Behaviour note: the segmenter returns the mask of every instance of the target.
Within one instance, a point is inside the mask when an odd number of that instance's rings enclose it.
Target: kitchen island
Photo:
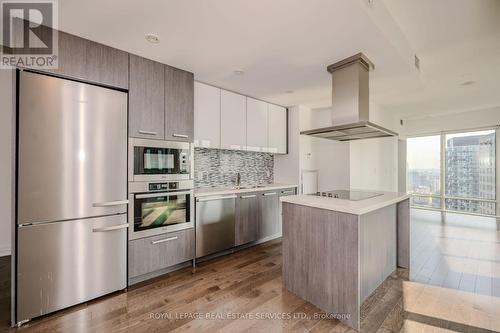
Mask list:
[[[296,195],[281,198],[283,210],[283,283],[287,289],[358,331],[360,327],[360,306],[376,288],[398,267],[409,268],[409,197],[404,193],[378,192],[376,196],[356,201],[331,197],[308,195]]]

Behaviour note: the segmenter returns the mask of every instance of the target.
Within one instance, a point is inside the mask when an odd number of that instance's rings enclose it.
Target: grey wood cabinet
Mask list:
[[[279,190],[273,190],[271,191],[266,191],[259,193],[259,210],[258,208],[259,216],[259,239],[265,238],[274,235],[278,233],[280,229],[279,226]]]
[[[164,139],[165,124],[164,71],[164,65],[160,63],[134,55],[130,55],[130,60],[129,103],[129,136],[139,138]]]
[[[128,89],[128,53],[111,47],[88,40],[80,37],[56,30],[54,37],[57,38],[57,55],[58,68],[54,69],[36,69],[44,72],[56,74],[61,76],[118,88]],[[15,20],[13,27],[13,39],[18,43],[22,42],[23,34],[23,25],[22,20]],[[51,34],[53,29],[45,26],[41,26],[41,34]]]
[[[45,70],[45,71],[67,77],[114,87],[128,89],[128,53],[120,50],[60,31],[57,32],[58,40],[58,68]]]
[[[236,210],[235,233],[235,246],[237,246],[251,242],[256,241],[259,237],[259,193],[244,193],[238,195],[236,202]]]
[[[185,71],[166,65],[165,70],[165,140],[193,142],[194,138],[194,78],[193,73]]]
[[[194,229],[187,229],[181,231],[129,241],[128,250],[128,263],[129,279],[154,272],[190,260],[194,259],[195,251],[195,236]]]
[[[279,190],[279,197],[287,196],[296,194],[296,187],[289,187],[291,188],[287,188]],[[279,201],[278,216],[279,214],[278,230],[278,232],[281,236],[282,232],[282,216],[283,218],[282,211],[282,206],[283,206],[281,201]]]

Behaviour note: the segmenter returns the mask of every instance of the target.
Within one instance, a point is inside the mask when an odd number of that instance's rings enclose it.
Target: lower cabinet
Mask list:
[[[279,190],[274,190],[272,191],[267,191],[259,193],[258,199],[259,203],[259,240],[279,233],[280,228],[279,225],[280,222],[279,217]]]
[[[293,195],[297,192],[295,187],[258,192],[239,193],[236,202],[235,227],[235,246],[241,245],[275,236],[281,236],[282,230],[281,204],[279,198],[282,196]]]
[[[154,276],[154,272],[160,271],[158,275],[166,268],[194,259],[195,253],[195,233],[193,228],[180,231],[129,241],[128,250],[128,264],[129,282],[135,283],[141,281],[141,276],[145,276],[144,280]]]
[[[236,203],[235,237],[235,246],[237,246],[258,240],[259,236],[259,225],[258,221],[259,217],[259,202],[258,197],[259,193],[246,193],[242,194],[239,194]]]
[[[294,195],[296,194],[296,188],[294,187],[289,188],[281,189],[279,192],[279,197]],[[279,221],[278,228],[279,228],[278,232],[281,236],[282,234],[282,203],[280,199],[279,204],[279,209],[278,207],[279,215]]]

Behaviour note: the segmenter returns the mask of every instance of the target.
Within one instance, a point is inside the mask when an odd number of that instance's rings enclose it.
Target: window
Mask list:
[[[441,198],[440,200],[441,188],[440,184],[441,178],[441,170],[440,166],[441,162],[440,155],[441,154],[440,135],[435,136],[431,136],[412,138],[407,139],[407,159],[408,173],[407,177],[408,191],[413,194],[411,200],[413,205],[440,209],[441,205]]]
[[[412,138],[407,139],[407,165],[408,169],[407,178],[408,190],[412,195],[411,202],[413,206],[488,215],[496,215],[496,131],[494,130],[444,134]]]
[[[494,129],[489,131],[480,131],[452,134],[445,135],[445,190],[447,198],[445,202],[447,210],[467,212],[491,215],[495,215],[496,211],[496,182],[495,167],[496,137]],[[484,201],[480,199],[490,200],[492,201]]]

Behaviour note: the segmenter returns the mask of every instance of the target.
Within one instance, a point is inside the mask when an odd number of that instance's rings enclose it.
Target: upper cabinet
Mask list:
[[[70,34],[56,30],[55,36],[58,41],[57,60],[58,64],[58,68],[54,69],[36,69],[42,71],[56,74],[60,76],[123,89],[128,89],[128,62],[129,58],[126,52]],[[15,45],[23,44],[23,21],[20,19],[14,19],[12,27],[12,37]],[[43,34],[51,34],[53,29],[49,27],[41,25],[40,28]],[[30,68],[21,64],[20,67]]]
[[[57,61],[57,68],[52,69],[46,68],[36,68],[37,71],[52,73],[59,76],[107,86],[117,88],[128,89],[129,77],[129,54],[123,51],[86,39],[51,28],[40,24],[37,28],[42,35],[53,35],[57,40],[57,51],[55,54]],[[11,36],[13,45],[24,45],[24,27],[27,22],[22,19],[14,17],[11,23]],[[16,63],[17,67],[30,68],[29,64]]]
[[[129,114],[129,136],[139,138],[164,139],[165,118],[164,97],[164,65],[150,60],[133,55],[130,55]]]
[[[248,97],[247,100],[247,150],[249,151],[268,152],[268,103]]]
[[[244,150],[246,145],[246,139],[247,135],[246,126],[246,97],[226,90],[221,90],[221,148],[223,149]]]
[[[287,154],[287,109],[283,107],[272,104],[268,104],[268,150],[270,153]]]
[[[57,30],[58,50],[57,56],[58,68],[40,70],[60,76],[129,91],[129,136],[133,137],[192,142],[194,138],[194,77],[192,73],[136,56],[120,50]],[[20,19],[13,20],[12,38],[15,45],[21,43],[24,35],[24,22]],[[42,34],[50,34],[53,30],[48,27],[41,25]]]
[[[194,145],[197,147],[212,148],[220,148],[221,146],[220,140],[221,132],[221,128],[220,124],[221,120],[221,89],[205,84],[198,82],[194,82]]]
[[[195,121],[194,142],[196,147],[215,148],[264,152],[276,154],[287,154],[287,109],[282,107],[202,83],[195,82],[194,106],[195,112]]]
[[[165,140],[193,142],[194,138],[194,77],[192,73],[165,65]]]

